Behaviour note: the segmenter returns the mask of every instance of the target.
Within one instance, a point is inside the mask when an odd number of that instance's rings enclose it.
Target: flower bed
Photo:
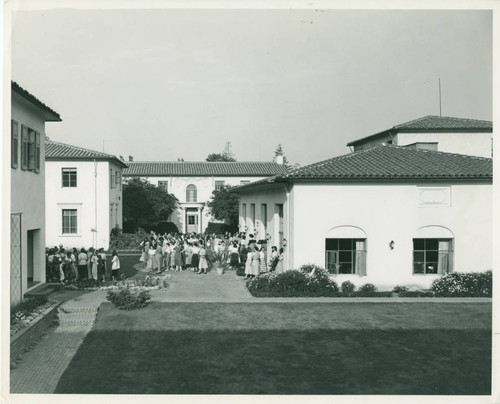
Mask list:
[[[38,297],[29,297],[11,310],[10,325],[11,325],[10,332],[11,336],[15,334],[30,324],[50,307],[55,303],[51,301],[48,301],[46,297],[42,296]]]

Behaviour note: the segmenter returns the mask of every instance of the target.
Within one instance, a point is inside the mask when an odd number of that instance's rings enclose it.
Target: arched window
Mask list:
[[[366,276],[366,233],[360,228],[353,226],[339,226],[330,230],[326,236],[325,241],[325,266],[328,271],[333,274],[353,274],[361,276]]]
[[[195,185],[191,184],[187,186],[186,191],[186,202],[197,202],[197,189]]]
[[[453,271],[453,234],[448,228],[441,226],[424,226],[416,231],[413,237],[413,274],[445,274]]]

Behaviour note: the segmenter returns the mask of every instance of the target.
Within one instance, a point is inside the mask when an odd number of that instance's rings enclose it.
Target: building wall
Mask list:
[[[383,143],[388,143],[393,142],[393,144],[396,144],[395,140],[392,139],[396,137],[396,134],[392,136],[388,134],[381,137],[378,137],[374,139],[368,139],[359,144],[355,146],[354,147],[354,151],[357,151],[372,147]]]
[[[271,254],[271,247],[284,248],[284,268],[290,268],[291,262],[291,258],[289,245],[291,237],[291,228],[287,225],[293,223],[294,218],[289,217],[289,209],[291,196],[287,196],[287,191],[285,187],[281,185],[271,186],[263,189],[249,193],[244,192],[240,193],[239,223],[240,227],[240,231],[244,231],[248,234],[253,234],[256,240],[265,240],[268,233],[271,237],[267,244],[268,256]],[[283,205],[283,218],[282,235],[280,235],[280,228],[278,210],[277,205]],[[262,205],[267,205],[267,222],[265,227],[263,221],[263,212]],[[251,205],[255,204],[255,222],[251,217]],[[283,247],[283,239],[287,240],[287,247]],[[246,209],[242,208],[246,204]]]
[[[167,176],[163,177],[142,177],[157,186],[160,181],[168,181],[168,192],[175,195],[178,199],[182,207],[203,207],[201,214],[201,232],[205,231],[209,221],[215,221],[212,216],[208,207],[202,206],[207,202],[211,200],[212,193],[215,188],[216,181],[224,181],[224,185],[229,185],[233,186],[240,185],[241,181],[248,181],[253,182],[266,177],[221,177],[211,176],[209,177],[203,176],[181,177],[175,176]],[[177,209],[171,216],[171,221],[176,224],[180,232],[183,232],[185,227],[185,211],[181,209]],[[197,204],[188,204],[186,201],[186,187],[191,184],[195,185],[197,190]]]
[[[438,142],[438,151],[445,152],[471,155],[474,156],[492,158],[492,133],[465,133],[455,133],[445,132],[443,133],[397,133],[396,145],[403,146],[418,142]]]
[[[294,185],[293,230],[292,247],[294,268],[310,262],[325,267],[325,239],[331,229],[341,225],[355,226],[363,230],[367,236],[366,276],[348,275],[336,275],[339,285],[346,279],[358,285],[370,282],[388,288],[398,284],[428,287],[438,275],[413,275],[413,237],[419,228],[430,225],[446,227],[454,234],[454,270],[462,272],[492,270],[492,185],[451,185],[443,186],[430,183],[425,185]],[[394,250],[389,247],[390,241],[394,241]]]
[[[21,248],[19,248],[21,265],[17,278],[14,273],[11,282],[11,290],[14,284],[20,285],[19,292],[12,290],[11,297],[11,304],[14,305],[20,302],[24,293],[29,290],[27,281],[28,271],[28,231],[34,231],[33,246],[33,282],[45,282],[45,160],[44,156],[45,152],[45,126],[43,118],[37,115],[36,110],[30,108],[30,104],[18,103],[13,95],[11,111],[12,118],[19,123],[19,148],[18,153],[19,163],[16,169],[11,168],[11,214],[21,214],[21,223],[20,234]],[[25,125],[40,133],[40,173],[21,170],[21,125]]]
[[[115,228],[117,224],[121,230],[123,227],[123,197],[122,199],[123,182],[122,180],[123,168],[117,164],[109,161],[109,169],[113,171],[115,181],[113,187],[110,186],[111,177],[108,173],[108,184],[107,186],[109,190],[109,225],[107,234],[108,236],[113,228]],[[105,242],[106,245],[109,245],[109,237]],[[117,171],[119,173],[119,177],[117,179],[116,175]],[[103,185],[104,188],[107,185]]]
[[[114,188],[110,188],[110,168],[121,172],[121,168],[106,161],[96,161],[97,176],[94,175],[94,161],[48,161],[46,165],[47,175],[47,182],[46,205],[46,219],[48,224],[46,235],[48,245],[57,245],[62,244],[66,247],[86,248],[93,247],[108,249],[109,245],[109,238],[110,232],[116,222],[122,227],[122,212],[121,181]],[[77,220],[77,233],[73,235],[67,234],[62,234],[62,209],[77,209],[78,213]],[[62,168],[77,168],[77,187],[62,187]],[[97,228],[97,232],[92,232],[93,228]]]

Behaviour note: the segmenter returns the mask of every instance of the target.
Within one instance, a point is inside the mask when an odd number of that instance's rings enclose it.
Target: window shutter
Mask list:
[[[28,164],[28,128],[22,124],[21,129],[21,169],[23,170],[27,170]]]
[[[363,241],[356,241],[356,255],[355,259],[356,261],[355,263],[357,272],[359,276],[366,276],[366,257],[365,242]]]
[[[28,169],[32,171],[35,171],[36,165],[36,148],[35,146],[36,142],[36,138],[35,131],[31,130],[29,130],[29,134],[28,153]]]
[[[18,128],[18,124],[15,120],[11,120],[11,167],[13,168],[17,168],[18,166],[18,149],[19,139]]]
[[[38,173],[40,172],[40,168],[41,162],[40,160],[41,156],[40,151],[41,145],[40,143],[41,141],[39,132],[35,132],[35,145],[36,149],[35,153],[36,157],[35,172]]]

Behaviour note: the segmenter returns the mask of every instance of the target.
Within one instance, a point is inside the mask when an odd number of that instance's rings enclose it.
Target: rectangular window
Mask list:
[[[261,204],[261,215],[262,231],[263,232],[262,237],[265,238],[267,233],[267,204]]]
[[[116,170],[115,179],[115,184],[117,188],[121,189],[121,172],[117,171]]]
[[[247,210],[247,206],[246,203],[243,203],[242,206],[242,212],[243,226],[246,227]],[[243,231],[246,231],[244,228]]]
[[[240,186],[241,185],[249,184],[250,182],[250,180],[241,180],[240,182]]]
[[[115,186],[115,179],[113,171],[113,169],[110,169],[110,188],[114,188]]]
[[[446,274],[452,271],[453,257],[452,239],[428,239],[413,239],[413,274]]]
[[[255,204],[251,204],[250,207],[250,212],[251,226],[253,227],[253,231],[255,231],[256,224],[255,221]]]
[[[356,274],[360,276],[366,276],[366,239],[325,239],[325,246],[326,255],[325,260],[325,265],[328,271],[333,274]]]
[[[215,181],[215,189],[216,191],[220,191],[223,186],[224,188],[225,182],[226,181]]]
[[[27,170],[28,168],[28,140],[29,134],[28,136],[29,130],[26,126],[22,125],[21,128],[21,169],[23,170]]]
[[[11,167],[13,168],[17,168],[18,166],[18,160],[19,140],[19,135],[18,131],[19,129],[17,121],[11,120]]]
[[[62,187],[77,187],[77,169],[75,168],[62,168]]]
[[[168,193],[168,181],[159,181],[158,183],[158,187],[163,191],[166,193]]]
[[[77,232],[77,209],[63,209],[62,212],[62,233],[65,234],[76,234]]]

